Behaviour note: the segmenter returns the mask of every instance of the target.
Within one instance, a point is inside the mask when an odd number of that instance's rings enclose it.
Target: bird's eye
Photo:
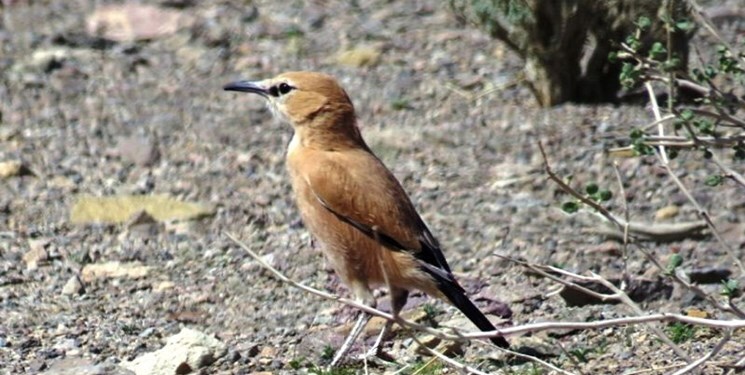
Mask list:
[[[293,87],[286,83],[280,83],[278,86],[278,90],[280,95],[282,95],[286,94],[292,90],[293,88]]]
[[[283,82],[273,86],[269,87],[268,92],[270,96],[277,97],[286,94],[294,89],[294,87],[288,84]]]

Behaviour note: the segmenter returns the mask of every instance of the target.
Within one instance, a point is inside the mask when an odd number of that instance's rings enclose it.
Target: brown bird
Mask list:
[[[390,287],[393,314],[397,315],[405,304],[410,290],[417,289],[454,305],[482,331],[492,331],[497,329],[469,299],[454,277],[437,241],[419,215],[399,182],[363,140],[357,125],[354,107],[348,95],[331,76],[314,72],[289,72],[267,80],[234,82],[224,86],[225,90],[258,94],[266,99],[275,115],[294,126],[294,134],[287,150],[287,166],[299,211],[306,226],[321,245],[322,250],[335,271],[360,301],[372,306],[376,306],[371,288],[382,285]],[[337,358],[343,354],[363,326],[361,318],[342,349],[337,352]],[[506,348],[510,345],[502,336],[490,340],[499,347]],[[383,335],[383,331],[376,345],[376,351]]]

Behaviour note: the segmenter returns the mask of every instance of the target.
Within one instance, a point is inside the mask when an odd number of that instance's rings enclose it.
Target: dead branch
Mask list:
[[[623,240],[625,236],[633,237],[637,241],[644,241],[665,242],[678,241],[686,238],[699,237],[704,235],[704,230],[708,228],[707,223],[702,220],[690,222],[668,223],[628,222],[616,216],[616,220],[624,227],[619,228],[606,222],[605,225],[599,226],[597,220],[588,221],[587,224],[596,225],[590,232],[619,240]]]
[[[699,215],[707,224],[719,243],[724,248],[728,255],[738,267],[741,274],[745,272],[745,267],[740,259],[734,255],[734,249],[724,240],[709,214],[698,202],[674,172],[670,166],[668,157],[664,148],[661,147],[655,152],[662,166],[673,181],[696,209]],[[651,103],[655,119],[659,121],[662,117],[656,99],[653,89],[648,81],[647,84],[648,95]]]

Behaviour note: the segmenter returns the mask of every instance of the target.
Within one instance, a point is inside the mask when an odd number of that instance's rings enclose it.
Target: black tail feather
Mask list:
[[[440,283],[440,290],[448,299],[458,309],[482,331],[493,331],[497,329],[480,310],[473,303],[465,294],[463,290],[458,285],[442,285],[445,283]],[[506,339],[500,336],[500,337],[489,338],[495,345],[506,349],[510,346]]]

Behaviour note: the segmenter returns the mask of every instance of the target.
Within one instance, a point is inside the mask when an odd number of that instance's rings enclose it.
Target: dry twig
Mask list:
[[[700,217],[707,222],[707,224],[719,243],[725,250],[734,263],[739,269],[741,274],[745,272],[745,267],[740,259],[734,255],[734,250],[722,237],[719,231],[708,212],[702,207],[674,172],[670,166],[668,157],[664,148],[660,146],[659,150],[655,152],[662,166],[670,177],[689,201],[696,209]],[[662,118],[653,89],[648,81],[646,84],[650,101],[655,118],[658,122]]]

